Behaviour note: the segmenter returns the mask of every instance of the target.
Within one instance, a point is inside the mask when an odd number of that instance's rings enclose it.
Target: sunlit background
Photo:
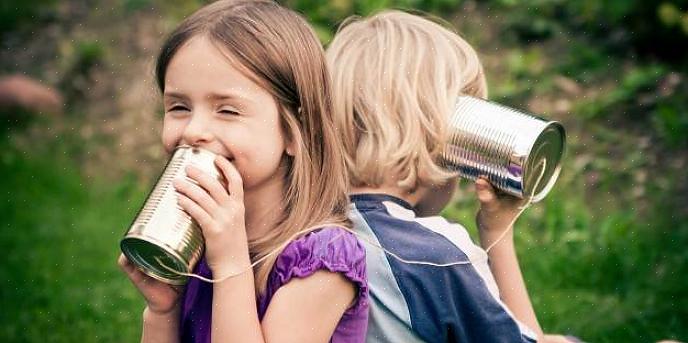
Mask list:
[[[403,8],[435,13],[450,23],[479,51],[486,67],[491,99],[565,123],[569,144],[560,180],[546,200],[530,208],[516,226],[516,241],[523,271],[541,324],[547,332],[573,334],[589,342],[652,342],[664,339],[688,340],[688,35],[688,1],[510,0],[464,1],[335,0],[330,2],[289,0],[285,4],[307,16],[325,45],[331,39],[339,22],[351,14],[365,15],[383,8]],[[203,1],[125,0],[96,1],[6,0],[0,4],[0,268],[0,342],[131,342],[139,339],[144,302],[117,267],[118,243],[166,159],[159,138],[162,110],[152,77],[155,56],[163,39],[179,21],[202,5]],[[444,214],[475,231],[474,216],[476,205],[470,183],[462,183],[460,193]]]

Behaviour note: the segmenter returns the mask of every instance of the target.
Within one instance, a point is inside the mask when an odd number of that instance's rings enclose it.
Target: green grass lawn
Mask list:
[[[56,154],[35,155],[35,152],[20,151],[4,140],[0,146],[0,188],[3,194],[0,210],[0,249],[3,253],[0,275],[2,285],[0,296],[0,342],[130,342],[138,340],[140,332],[140,314],[145,304],[117,267],[116,260],[119,253],[118,242],[131,219],[144,194],[129,181],[116,185],[96,185],[82,179],[72,162],[59,153],[59,146],[49,149]]]

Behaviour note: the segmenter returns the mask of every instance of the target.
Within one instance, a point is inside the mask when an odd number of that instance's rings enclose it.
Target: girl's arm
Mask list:
[[[179,301],[181,290],[182,289],[168,285],[145,274],[139,270],[121,253],[118,260],[119,267],[126,273],[132,283],[144,297],[146,304],[143,314],[143,329],[141,342],[179,342],[178,331],[180,308]]]
[[[481,204],[481,208],[477,217],[481,246],[486,249],[494,244],[507,229],[508,231],[502,239],[492,247],[488,254],[490,262],[490,267],[500,292],[500,296],[509,309],[517,319],[533,330],[539,338],[543,338],[543,333],[538,321],[523,279],[513,241],[513,228],[508,226],[519,213],[519,208],[524,202],[513,197],[507,196],[497,196],[494,189],[487,181],[480,179],[476,182],[476,192]]]
[[[214,285],[213,294],[212,336],[215,343],[220,341],[229,342],[237,341],[246,342],[328,342],[342,316],[355,297],[355,286],[340,274],[320,270],[307,278],[292,280],[280,288],[273,297],[261,324],[258,320],[255,299],[252,273],[244,273],[240,277],[232,278]]]
[[[161,342],[170,343],[179,342],[179,309],[169,314],[155,314],[147,306],[143,313],[143,326],[141,342],[146,343]]]

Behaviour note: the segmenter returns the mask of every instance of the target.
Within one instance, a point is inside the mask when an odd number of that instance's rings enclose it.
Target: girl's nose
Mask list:
[[[194,115],[184,129],[182,136],[182,143],[194,146],[202,146],[212,141],[214,136],[211,129],[210,124],[207,119],[200,115]]]

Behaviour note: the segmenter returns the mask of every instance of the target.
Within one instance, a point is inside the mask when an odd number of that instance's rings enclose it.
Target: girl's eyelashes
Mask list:
[[[219,113],[227,115],[239,115],[240,113],[234,109],[222,108],[223,109],[219,109],[218,112]]]
[[[180,105],[173,105],[167,109],[167,112],[173,112],[188,111],[188,108],[184,106]]]
[[[217,109],[217,112],[221,114],[226,115],[232,116],[241,115],[241,114],[240,110],[235,107],[229,106],[222,106]]]
[[[189,107],[185,105],[179,104],[175,104],[168,106],[165,110],[166,113],[175,114],[183,114],[191,111]],[[242,114],[240,110],[234,107],[223,106],[216,109],[216,113],[227,116],[237,116]]]

